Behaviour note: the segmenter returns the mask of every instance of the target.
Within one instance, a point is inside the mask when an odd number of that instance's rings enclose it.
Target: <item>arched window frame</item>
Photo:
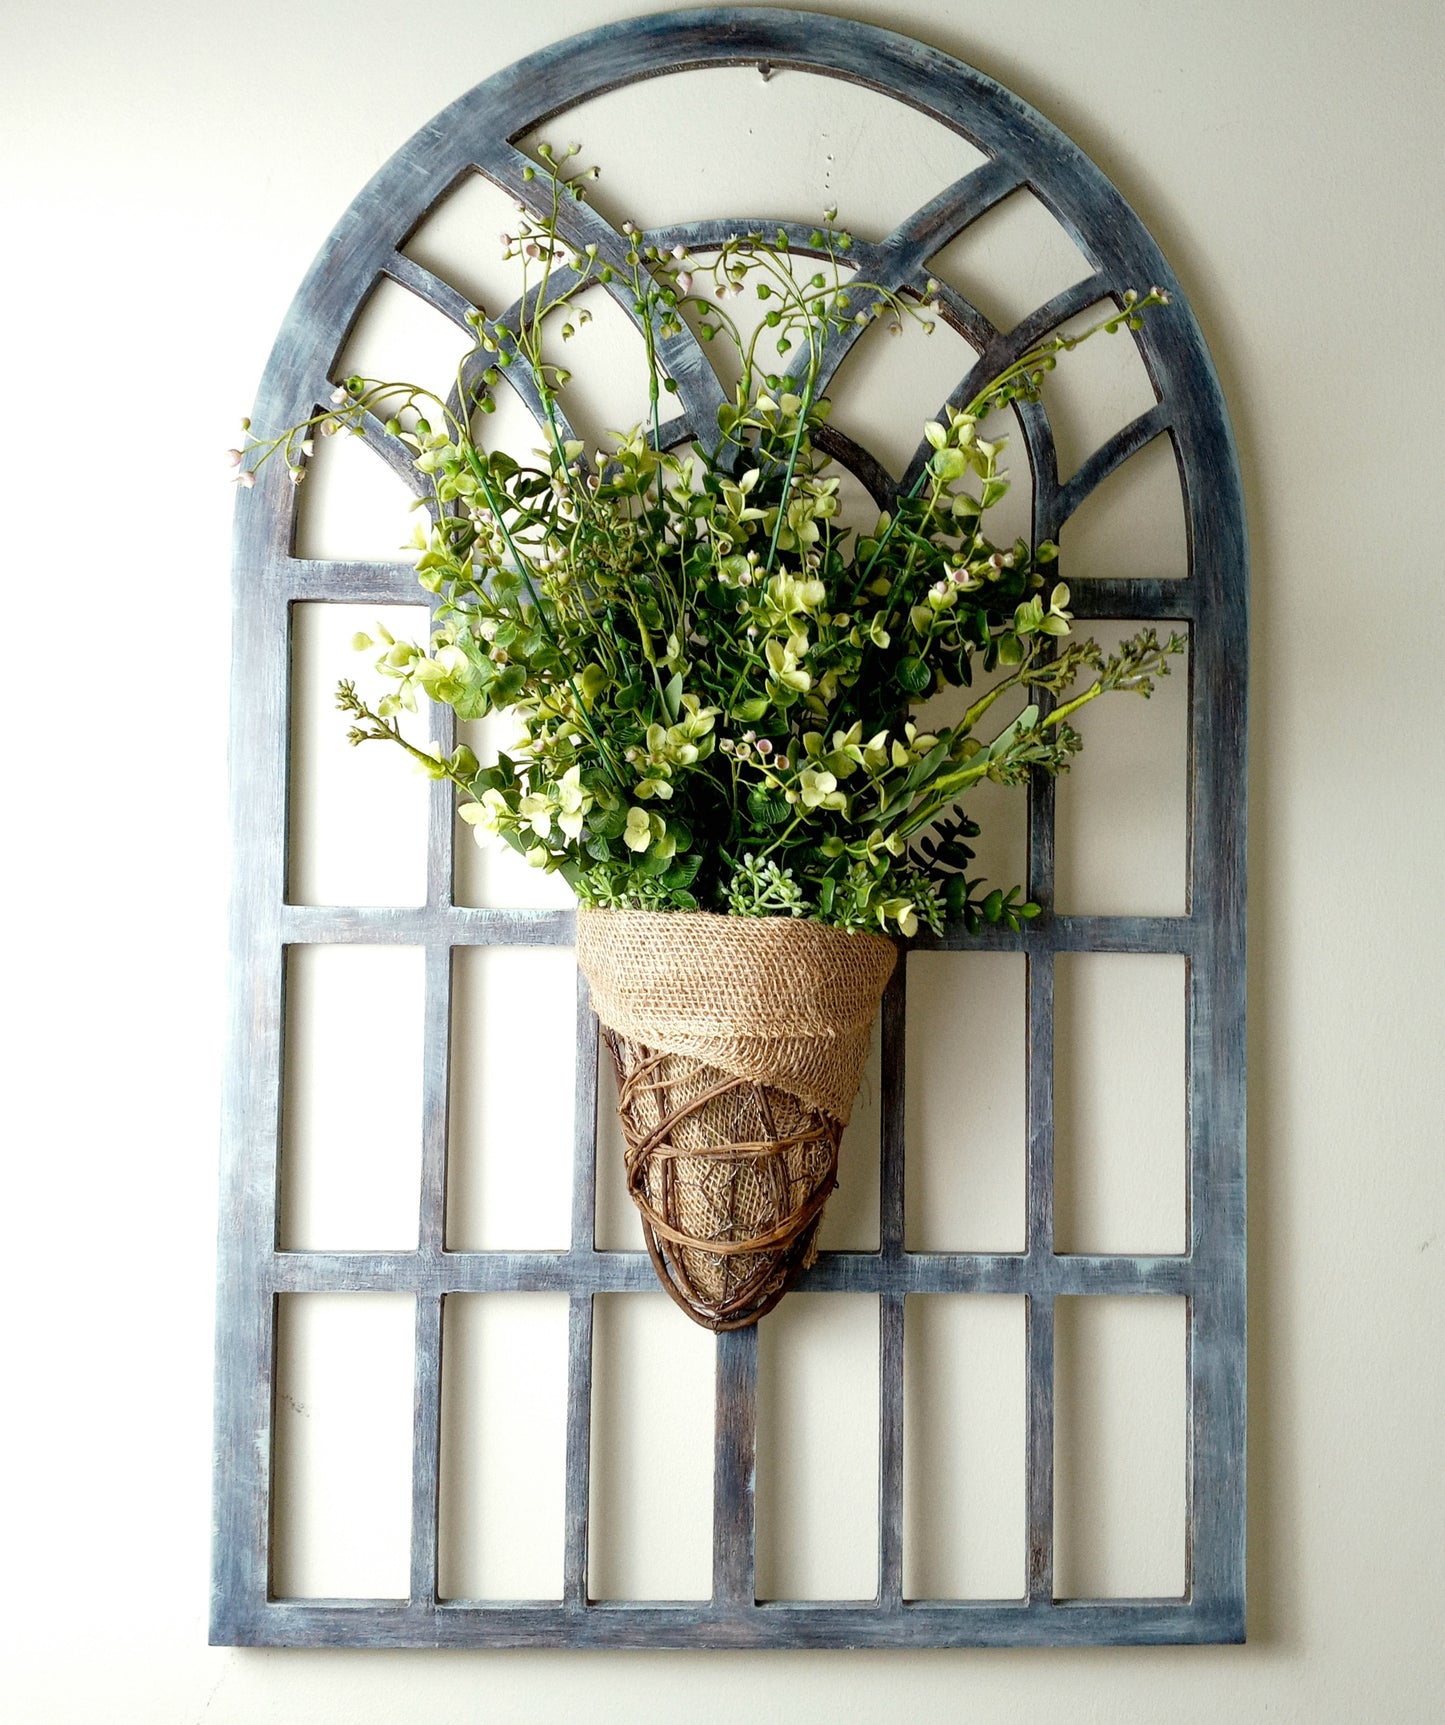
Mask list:
[[[1137,282],[1168,287],[1173,302],[1135,337],[1159,400],[1060,483],[1044,406],[1022,408],[1037,537],[1052,536],[1105,477],[1156,436],[1171,438],[1183,489],[1190,560],[1187,580],[1093,580],[1073,590],[1079,617],[1180,621],[1190,629],[1187,908],[1183,916],[1044,916],[1019,933],[954,931],[918,946],[1023,952],[1027,961],[1028,1242],[1022,1253],[910,1253],[903,1242],[905,966],[884,1000],[881,1250],[823,1254],[809,1291],[875,1292],[880,1302],[880,1566],[874,1602],[759,1603],[752,1578],[756,1331],[718,1337],[713,1599],[687,1606],[589,1602],[586,1579],[593,1294],[651,1287],[646,1255],[594,1250],[596,1028],[581,990],[572,1246],[567,1253],[446,1251],[443,1239],[452,953],[461,945],[570,945],[569,912],[470,909],[452,904],[452,789],[431,786],[426,905],[413,909],[304,906],[286,900],[290,607],[300,602],[417,603],[411,572],[394,564],[295,557],[296,492],[273,462],[237,509],[231,798],[236,839],[230,1050],[224,1109],[212,1640],[230,1644],[319,1645],[909,1646],[1242,1640],[1245,1530],[1244,866],[1247,553],[1239,469],[1220,387],[1193,314],[1165,258],[1116,190],[1051,123],[981,73],[917,42],[854,22],[767,9],[642,17],[544,50],[475,87],[402,148],[354,201],[320,252],[279,332],[254,411],[259,425],[293,424],[325,400],[350,329],[376,283],[388,277],[464,327],[466,300],[401,251],[418,222],[470,171],[523,198],[526,158],[511,140],[593,95],[665,71],[759,63],[853,81],[910,104],[969,139],[988,159],[874,245],[857,246],[860,269],[899,288],[921,287],[930,257],[1018,186],[1030,187],[1094,265],[1094,273],[1003,333],[951,289],[945,313],[982,354],[951,400],[1076,312]],[[427,953],[420,1242],[415,1252],[280,1252],[276,1243],[286,949],[311,942],[416,944]],[[406,1602],[275,1600],[269,1586],[272,1397],[277,1299],[287,1293],[383,1289],[416,1295],[416,1340],[411,1593]],[[1067,1294],[1182,1295],[1188,1306],[1188,1583],[1181,1599],[1055,1600],[1053,1592],[1053,1298]],[[1179,954],[1187,970],[1188,1251],[1176,1256],[1063,1255],[1053,1252],[1053,1000],[1055,956],[1075,952]],[[565,1544],[561,1603],[496,1605],[437,1598],[436,1568],[442,1302],[447,1293],[556,1289],[570,1296]],[[902,1591],[903,1300],[925,1292],[1008,1292],[1028,1297],[1028,1591],[1019,1601],[905,1602]],[[681,407],[663,442],[707,433],[720,393],[702,352],[684,335],[663,349]],[[1054,786],[1044,778],[1030,789],[1028,889],[1048,902],[1053,884]],[[614,257],[626,244],[592,209],[570,210],[576,238]],[[885,502],[891,482],[868,454],[839,437],[834,452]],[[413,487],[409,454],[376,426],[367,442]],[[698,245],[750,224],[745,218],[667,230]],[[434,736],[451,747],[450,712],[437,709]],[[846,334],[827,355],[829,375],[847,349]]]

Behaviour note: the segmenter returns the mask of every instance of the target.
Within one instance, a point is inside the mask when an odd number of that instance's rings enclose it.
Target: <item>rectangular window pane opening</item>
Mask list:
[[[1187,1248],[1186,960],[1173,954],[1059,954],[1055,971],[1055,1250],[1063,1253],[1180,1254]]]
[[[871,1295],[792,1295],[760,1322],[758,1378],[756,1587],[758,1599],[865,1599],[875,1597],[878,1585],[879,1301]]]
[[[1055,1301],[1055,1596],[1061,1598],[1182,1598],[1187,1590],[1188,1442],[1187,1303],[1183,1298],[1146,1296],[1081,1296]]]
[[[712,1592],[712,1515],[715,1343],[712,1335],[687,1319],[664,1294],[608,1295],[594,1298],[589,1592],[597,1600],[706,1599]]]
[[[415,1299],[408,1295],[348,1293],[287,1295],[278,1299],[273,1451],[271,1586],[276,1597],[406,1599],[410,1585],[410,1567]]]
[[[1026,1442],[1025,1301],[1021,1296],[910,1296],[905,1303],[903,1590],[906,1599],[1018,1599],[1024,1595],[1026,1574]]]
[[[1025,959],[1021,954],[920,952],[908,956],[907,1039],[907,1121],[906,1241],[909,1251],[1022,1251],[1025,1240],[1026,1115],[1025,1110]]]
[[[1055,908],[1062,914],[1180,916],[1188,910],[1189,665],[1187,653],[1169,659],[1169,675],[1159,678],[1147,703],[1135,695],[1115,693],[1101,697],[1078,715],[1077,728],[1085,744],[1057,781]],[[1077,622],[1075,633],[1088,633],[1108,652],[1145,625],[1134,622]],[[1161,638],[1187,629],[1164,620],[1156,626]]]
[[[361,945],[290,947],[286,961],[286,1030],[282,1128],[279,1243],[286,1250],[413,1250],[417,1244],[421,1161],[424,956],[420,948]],[[377,1026],[384,1026],[385,1059],[377,1059]]]
[[[438,1591],[443,1599],[558,1600],[562,1595],[567,1380],[568,1298],[561,1294],[449,1295],[443,1305]]]
[[[576,971],[570,948],[479,946],[454,950],[446,1243],[449,1250],[564,1249],[570,1244],[576,1057]]]
[[[287,901],[305,905],[416,906],[427,901],[427,780],[415,772],[403,749],[383,741],[354,747],[346,740],[352,721],[336,709],[335,692],[339,679],[353,679],[370,706],[395,684],[373,672],[368,658],[351,645],[358,632],[377,638],[378,622],[397,638],[425,645],[431,629],[425,606],[374,606],[327,603],[296,603],[291,608],[291,673]],[[427,713],[399,717],[403,732],[414,744],[427,742]],[[368,464],[386,476],[374,457]]]

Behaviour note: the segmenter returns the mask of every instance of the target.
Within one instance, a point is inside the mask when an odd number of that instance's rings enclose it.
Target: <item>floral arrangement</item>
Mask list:
[[[317,431],[399,436],[431,484],[430,525],[416,534],[418,581],[436,600],[429,641],[357,636],[390,687],[371,705],[347,679],[337,693],[354,743],[389,740],[461,790],[461,818],[566,879],[584,906],[806,918],[844,930],[907,935],[954,920],[1017,925],[1040,907],[969,876],[977,825],[957,806],[981,780],[1021,784],[1034,768],[1057,774],[1080,746],[1074,715],[1105,692],[1148,693],[1184,642],[1146,629],[1109,654],[1071,633],[1068,587],[1049,578],[1057,547],[992,541],[987,518],[1008,488],[999,442],[979,432],[992,411],[1036,396],[1059,355],[1095,333],[1136,326],[1165,293],[1131,294],[1092,331],[1045,340],[992,380],[968,405],[922,427],[933,452],[916,483],[863,533],[839,523],[839,481],[814,438],[831,405],[816,389],[826,340],[849,323],[933,321],[941,305],[848,277],[850,238],[829,210],[803,256],[782,232],[734,237],[705,260],[648,244],[630,222],[623,268],[564,242],[565,210],[597,173],[542,145],[540,214],[523,208],[503,248],[521,269],[520,311],[511,325],[471,312],[477,344],[449,399],[414,384],[348,377],[323,415],[231,453],[242,483],[278,454],[299,483]],[[593,452],[567,435],[562,409],[569,373],[544,352],[545,330],[572,341],[590,319],[580,297],[598,283],[622,288],[646,343],[651,419]],[[686,318],[702,341],[731,343],[742,375],[713,442],[659,450],[659,339],[679,333]],[[485,767],[465,745],[446,755],[405,738],[398,718],[424,698],[451,706],[462,721],[500,710],[517,720],[517,742]],[[546,447],[528,464],[480,440],[504,371],[527,367],[544,411]],[[982,684],[958,722],[929,731],[911,715],[939,689]],[[1028,692],[1022,713],[990,734],[989,712],[1013,689]],[[728,308],[747,293],[764,311],[749,335]]]
[[[819,389],[826,344],[851,324],[934,327],[940,288],[903,296],[848,272],[851,239],[831,210],[801,248],[783,231],[737,235],[703,259],[650,243],[628,222],[620,262],[565,242],[566,215],[596,172],[542,146],[540,214],[525,208],[503,245],[523,277],[512,322],[470,312],[476,342],[447,398],[414,384],[349,377],[315,418],[231,453],[243,485],[278,454],[299,483],[317,431],[400,438],[429,484],[429,526],[416,532],[418,580],[435,599],[428,641],[358,635],[389,688],[371,705],[348,679],[337,690],[353,743],[389,740],[462,791],[461,818],[567,880],[580,901],[576,950],[617,1074],[629,1185],[661,1283],[692,1319],[717,1331],[757,1322],[810,1264],[879,1001],[897,959],[893,939],[956,920],[1018,927],[1040,907],[970,875],[977,826],[959,806],[973,786],[1062,771],[1081,743],[1072,718],[1106,692],[1148,693],[1184,641],[1145,629],[1109,654],[1072,634],[1067,587],[1049,578],[1057,547],[993,541],[987,520],[1009,485],[986,417],[1037,395],[1060,355],[1091,335],[1133,326],[1166,295],[1129,293],[1093,330],[1033,346],[967,404],[922,428],[931,451],[916,480],[863,532],[842,522],[839,478],[818,436],[831,406]],[[623,298],[644,336],[650,419],[592,452],[570,435],[563,404],[569,378],[543,337],[577,338],[590,318],[582,296],[598,284]],[[661,345],[686,323],[700,340],[731,345],[741,376],[712,437],[663,449]],[[425,697],[472,721],[498,710],[516,720],[516,742],[484,767],[470,748],[413,743],[400,722]],[[527,463],[479,438],[506,370],[516,366],[540,406],[545,446]],[[929,729],[917,709],[950,685],[973,695],[957,722]],[[1009,723],[989,725],[989,715],[1012,692],[1026,704]],[[759,317],[747,333],[735,302],[748,294]]]

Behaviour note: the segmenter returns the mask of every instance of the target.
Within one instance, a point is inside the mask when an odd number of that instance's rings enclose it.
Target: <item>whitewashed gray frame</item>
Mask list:
[[[237,505],[231,793],[236,847],[229,1063],[224,1108],[217,1354],[213,1641],[226,1644],[399,1646],[870,1647],[1242,1640],[1245,1620],[1244,785],[1247,559],[1240,479],[1226,409],[1199,329],[1167,261],[1108,180],[1043,117],[972,68],[905,37],[812,13],[717,9],[642,18],[561,43],[478,85],[402,148],[347,210],[303,284],[279,334],[254,411],[258,427],[291,424],[324,400],[350,328],[376,282],[390,278],[461,325],[467,303],[400,250],[424,216],[474,167],[518,197],[527,192],[513,138],[591,95],[659,72],[719,65],[785,66],[860,83],[910,103],[975,143],[988,160],[855,259],[866,276],[920,288],[929,258],[1016,187],[1027,184],[1067,229],[1095,272],[1005,333],[950,290],[945,313],[983,354],[951,399],[1067,317],[1128,285],[1161,283],[1174,299],[1136,338],[1159,400],[1060,484],[1046,412],[1024,410],[1037,535],[1053,535],[1100,482],[1155,436],[1171,438],[1183,485],[1189,540],[1189,579],[1079,582],[1073,604],[1080,617],[1176,620],[1191,631],[1188,910],[1180,917],[1042,917],[1020,934],[951,932],[930,947],[1022,951],[1027,959],[1028,1235],[1023,1253],[914,1253],[904,1247],[906,965],[885,998],[881,1250],[824,1254],[805,1284],[811,1292],[869,1292],[880,1298],[880,1566],[873,1602],[758,1602],[753,1582],[756,1330],[718,1336],[713,1598],[701,1603],[592,1602],[586,1595],[593,1295],[652,1288],[646,1255],[594,1249],[596,1027],[580,990],[572,1248],[566,1252],[447,1252],[444,1221],[452,953],[461,945],[570,945],[571,913],[472,909],[452,904],[452,792],[431,787],[427,904],[416,909],[302,907],[286,899],[290,608],[298,602],[417,603],[411,571],[384,563],[295,558],[295,492],[275,464]],[[426,952],[423,1144],[419,1246],[412,1252],[278,1251],[277,1193],[287,948],[313,942],[418,945]],[[282,1294],[370,1290],[406,1292],[417,1300],[411,1587],[408,1601],[275,1599],[269,1582],[276,1307]],[[1181,1599],[1056,1600],[1053,1593],[1054,1297],[1068,1294],[1182,1295],[1188,1306],[1188,1585]],[[1189,1250],[1178,1256],[1059,1255],[1053,1251],[1053,974],[1060,951],[1182,954],[1187,971]],[[436,1581],[442,1301],[453,1292],[564,1291],[570,1298],[565,1546],[561,1603],[440,1601]],[[902,1590],[903,1321],[908,1293],[1018,1293],[1028,1300],[1028,1583],[1019,1600],[905,1601]],[[681,394],[667,444],[712,428],[719,389],[699,349],[682,336],[664,354]],[[1030,792],[1029,891],[1048,902],[1053,882],[1053,785],[1043,779]],[[839,437],[834,451],[885,502],[893,484],[867,453]],[[592,210],[578,206],[574,233],[615,258],[623,243]],[[692,224],[657,237],[702,243],[751,222]],[[376,427],[368,443],[413,485],[407,454]],[[435,734],[450,747],[449,714],[440,713]]]

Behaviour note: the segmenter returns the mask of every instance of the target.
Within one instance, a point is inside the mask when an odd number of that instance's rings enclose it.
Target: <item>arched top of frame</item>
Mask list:
[[[1165,431],[1173,442],[1183,484],[1190,562],[1190,601],[1175,614],[1209,611],[1241,635],[1246,557],[1242,497],[1233,442],[1216,375],[1188,302],[1158,246],[1116,189],[1068,138],[1036,111],[982,73],[917,41],[861,23],[792,11],[711,9],[639,18],[572,38],[518,62],[459,97],[397,152],[344,213],[299,290],[272,353],[256,409],[261,425],[294,423],[322,400],[352,325],[379,279],[388,277],[464,328],[468,304],[461,293],[405,255],[403,248],[421,221],[473,170],[525,202],[529,159],[514,141],[548,120],[610,90],[667,73],[752,64],[844,79],[910,105],[975,145],[986,160],[914,210],[877,243],[856,242],[850,260],[866,278],[922,293],[931,257],[1016,190],[1027,187],[1059,222],[1090,265],[1090,273],[1003,332],[957,290],[943,288],[944,315],[979,353],[977,362],[937,405],[960,404],[1019,353],[1088,307],[1133,287],[1163,286],[1173,303],[1151,314],[1134,338],[1158,399],[1106,441],[1061,482],[1047,412],[1036,402],[1018,410],[1034,481],[1034,537],[1054,537],[1089,495],[1130,456]],[[701,347],[686,330],[662,344],[662,358],[678,387],[679,414],[661,428],[665,443],[713,436],[721,387]],[[263,556],[285,555],[291,542],[295,496],[275,463],[262,477],[273,507],[246,512],[254,531],[267,523]],[[580,203],[565,211],[567,240],[617,262],[628,244],[593,207]],[[819,440],[886,505],[897,486],[869,452],[835,431]],[[735,220],[708,220],[666,230],[699,248],[760,224],[741,211]],[[414,490],[419,486],[409,453],[375,425],[367,441]],[[824,389],[857,335],[845,331],[829,347],[820,384]],[[1131,583],[1090,583],[1096,600],[1128,605]],[[530,380],[514,365],[507,381],[535,408]],[[805,251],[809,227],[784,223],[796,248]],[[921,445],[905,485],[928,454]]]

